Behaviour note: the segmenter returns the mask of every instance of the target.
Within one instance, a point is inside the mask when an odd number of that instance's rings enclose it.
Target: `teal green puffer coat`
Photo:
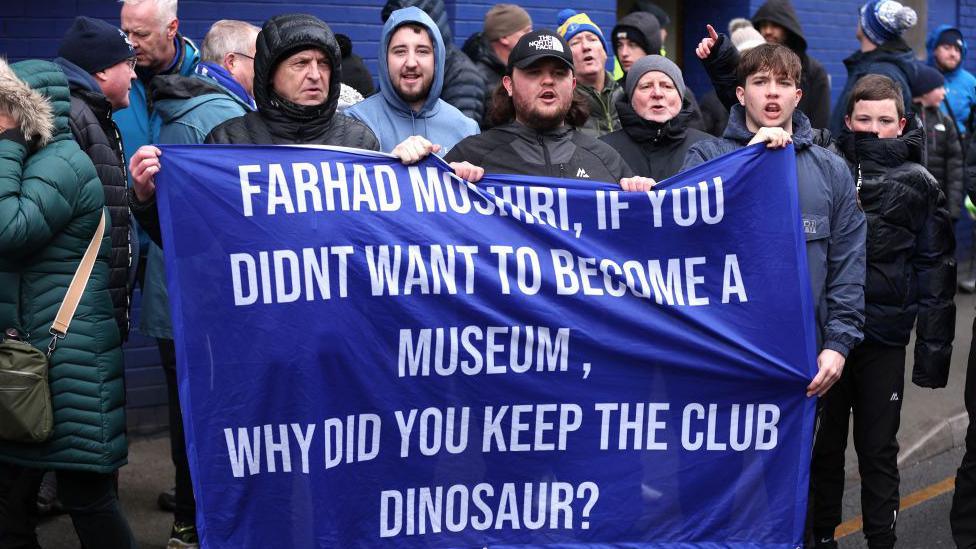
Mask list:
[[[68,126],[69,90],[64,74],[53,63],[31,60],[9,66],[0,58],[0,110],[15,114],[21,131],[0,133],[0,330],[12,327],[28,335],[31,343],[44,351],[49,341],[49,329],[77,267],[101,217],[105,198],[93,164],[74,142]],[[55,427],[51,439],[38,445],[0,442],[0,461],[29,467],[109,473],[126,463],[123,367],[120,338],[108,289],[110,240],[107,226],[97,261],[66,338],[58,344],[50,370]],[[47,143],[36,149],[31,145]]]

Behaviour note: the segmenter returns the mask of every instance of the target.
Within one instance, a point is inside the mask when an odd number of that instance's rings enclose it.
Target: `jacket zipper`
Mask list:
[[[553,177],[551,159],[547,147],[545,146],[543,136],[537,134],[537,140],[541,147],[543,152],[546,168],[546,174],[551,177],[552,175]]]

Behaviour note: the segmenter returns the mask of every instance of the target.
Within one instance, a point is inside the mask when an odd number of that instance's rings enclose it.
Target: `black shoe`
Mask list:
[[[174,512],[176,507],[175,500],[175,488],[159,494],[157,500],[157,505],[161,510],[169,512]]]
[[[167,545],[167,549],[198,549],[199,543],[197,531],[194,524],[174,522]]]
[[[838,545],[836,541],[831,537],[817,537],[815,541],[815,549],[838,549]]]

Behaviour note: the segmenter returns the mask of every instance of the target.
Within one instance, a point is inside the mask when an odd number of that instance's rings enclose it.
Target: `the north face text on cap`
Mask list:
[[[552,36],[541,36],[536,40],[528,42],[529,47],[533,47],[537,50],[554,50],[563,53],[564,49],[560,42]]]

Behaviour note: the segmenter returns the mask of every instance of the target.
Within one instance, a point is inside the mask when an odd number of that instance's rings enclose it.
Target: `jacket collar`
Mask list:
[[[754,137],[755,133],[748,130],[745,121],[745,110],[743,106],[737,104],[731,108],[728,124],[722,137],[744,145]],[[801,110],[795,109],[792,118],[793,132],[793,146],[798,151],[813,145],[814,134],[808,118]]]

